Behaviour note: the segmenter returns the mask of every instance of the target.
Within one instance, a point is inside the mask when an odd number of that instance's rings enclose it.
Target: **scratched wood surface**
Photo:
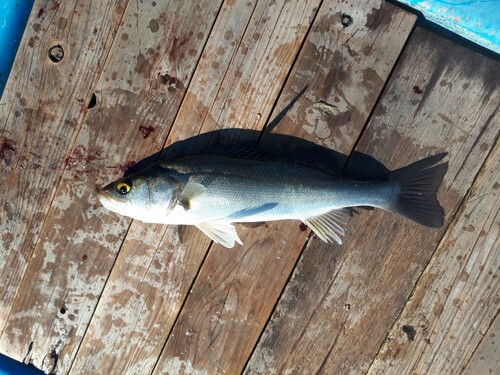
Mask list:
[[[210,1],[203,2],[171,2],[141,7],[140,18],[138,14],[139,2],[128,2],[105,67],[95,89],[98,102],[88,114],[69,155],[61,182],[53,200],[38,242],[21,285],[0,340],[1,351],[13,357],[33,364],[47,372],[67,373],[72,363],[114,262],[131,220],[105,212],[97,201],[94,192],[96,187],[121,176],[131,161],[139,160],[161,149],[190,80],[221,3]]]
[[[370,370],[370,374],[454,373],[458,373],[463,369],[471,366],[470,373],[485,374],[494,373],[500,359],[495,351],[488,353],[488,349],[477,349],[479,344],[495,347],[496,336],[495,330],[490,330],[498,316],[500,292],[498,277],[500,238],[499,234],[500,224],[499,212],[500,206],[499,192],[500,172],[500,145],[497,143],[482,168],[473,186],[460,210],[454,218],[432,259],[427,266],[412,295],[391,331]],[[469,362],[474,354],[477,358],[473,367]],[[407,332],[414,330],[410,337],[404,333],[405,327]]]
[[[230,251],[219,245],[212,245],[177,320],[156,368],[155,374],[204,370],[210,373],[239,373],[243,368],[293,267],[306,239],[297,222],[272,223],[256,228],[238,226],[238,232],[244,244],[237,252]],[[324,142],[332,142],[341,127],[350,128],[350,134],[359,133],[413,25],[414,18],[388,4],[371,2],[363,5],[357,4],[356,20],[351,29],[345,29],[341,22],[341,7],[331,3],[323,3],[277,106],[285,106],[286,102],[308,85],[303,98],[298,101],[293,115],[282,119],[276,131],[314,141],[321,137]],[[344,147],[348,150],[354,146],[355,136],[346,138]],[[345,91],[337,90],[337,82],[344,87]],[[375,27],[370,19],[378,19]],[[316,125],[317,131],[308,131]],[[393,47],[388,50],[386,41]],[[377,53],[384,49],[384,55]]]
[[[497,336],[500,329],[500,321],[497,315],[493,323],[486,331],[482,332],[483,337],[479,345],[467,364],[464,373],[469,375],[486,373],[484,374],[497,374],[500,368],[500,353]]]
[[[275,97],[298,50],[315,12],[315,4],[298,1],[277,3],[257,2],[237,2],[224,4],[208,40],[203,57],[199,64],[166,144],[202,133],[230,126],[239,128],[260,129],[272,109]],[[183,302],[202,262],[210,241],[195,228],[189,229],[180,235],[176,227],[153,226],[134,221],[130,229],[79,353],[71,373],[87,373],[88,369],[105,369],[122,373],[152,372]],[[127,360],[114,360],[116,350],[126,353]],[[204,147],[198,142],[196,147]]]
[[[92,6],[74,1],[59,2],[37,0],[0,107],[3,125],[0,135],[0,224],[0,276],[4,287],[0,292],[0,352],[54,374],[101,374],[374,373],[493,373],[498,366],[498,250],[498,155],[500,64],[420,27],[412,33],[416,17],[384,1],[234,1],[116,1]],[[439,196],[447,211],[446,227],[434,232],[379,211],[362,213],[350,220],[344,246],[325,245],[294,222],[266,223],[258,227],[236,226],[244,245],[229,249],[214,245],[196,228],[143,224],[103,210],[94,194],[95,188],[117,178],[138,161],[167,147],[162,158],[219,144],[253,140],[278,153],[295,148],[297,144],[276,145],[277,134],[295,136],[349,155],[354,150],[374,156],[392,169],[440,151],[447,150],[450,168]],[[64,48],[64,58],[56,64],[47,53],[56,44]],[[360,158],[350,157],[347,171],[355,169]],[[339,156],[339,168],[347,158]]]
[[[62,4],[49,0],[36,1],[15,62],[0,104],[0,226],[2,230],[0,241],[0,333],[4,330],[13,301],[32,255],[35,244],[39,241],[41,230],[63,170],[67,156],[79,131],[93,89],[101,72],[123,11],[122,5],[125,1],[114,1],[93,5],[87,2]],[[64,52],[62,60],[56,64],[49,59],[48,51],[55,46],[61,47]]]
[[[348,234],[343,245],[327,245],[314,237],[308,244],[246,368],[246,374],[291,373],[367,373],[380,347],[440,240],[445,229],[429,230],[380,210],[374,210],[350,219]],[[371,155],[392,169],[406,165],[410,162],[445,149],[448,153],[449,168],[439,195],[446,212],[446,223],[452,218],[499,133],[499,83],[491,80],[492,73],[499,70],[498,63],[484,58],[427,31],[416,29],[371,120],[355,150]],[[394,373],[404,372],[408,363],[404,361]],[[422,288],[426,295],[433,295],[432,289]],[[355,168],[357,163],[355,155],[350,164]],[[390,363],[380,373],[390,372]],[[406,328],[411,336],[413,324]],[[398,329],[398,337],[405,334]],[[436,373],[454,373],[444,370]]]

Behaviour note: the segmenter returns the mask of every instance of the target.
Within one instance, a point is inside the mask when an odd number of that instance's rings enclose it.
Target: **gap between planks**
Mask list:
[[[190,112],[193,112],[191,110],[192,108],[193,107],[189,108]],[[205,113],[204,118],[206,118],[206,114]],[[139,225],[138,223],[136,227],[140,226]],[[208,125],[210,125],[210,122],[208,122]],[[130,232],[129,235],[130,237]],[[123,248],[122,251],[123,253]],[[187,99],[189,99],[188,97]],[[204,239],[203,241],[205,241]],[[179,118],[179,115],[178,116]]]
[[[221,250],[216,246],[212,246],[211,252],[209,254],[210,259],[216,255],[211,255],[215,252],[219,252],[219,254]],[[182,328],[178,328],[179,333],[177,331],[175,335],[176,339],[178,337],[182,336]],[[172,358],[174,359],[178,357],[173,357],[173,356],[170,352],[170,354],[164,355],[167,358]],[[370,99],[369,106],[373,105],[374,101],[375,101],[376,97],[374,99]],[[168,371],[168,368],[171,368],[169,367],[165,368],[163,368],[160,370],[157,369],[157,371]],[[365,123],[363,121],[359,123],[361,124],[355,123],[359,126],[360,124],[361,126]],[[300,134],[305,136],[304,137],[304,138],[308,138],[307,134]],[[186,364],[186,366],[191,366],[191,364],[188,365],[188,362],[182,362]],[[185,323],[180,322],[182,323],[178,323],[178,326],[183,326],[181,325]],[[207,261],[206,261],[203,267],[207,267]],[[227,292],[221,292],[221,297],[223,293],[225,296]],[[388,65],[392,66],[393,61],[391,61]],[[203,295],[205,294],[201,292],[200,292],[196,294]],[[226,368],[227,371],[233,371],[233,369],[228,369]],[[185,318],[188,313],[184,313],[184,318]],[[368,107],[368,113],[371,109],[371,107]],[[292,127],[296,129],[298,129],[296,125]],[[277,225],[270,225],[270,227],[274,227]],[[384,72],[383,76],[385,77],[386,73]],[[278,289],[281,290],[281,288],[277,286]],[[199,333],[198,331],[198,335],[201,335],[200,331]],[[190,298],[193,298],[193,295],[191,295]],[[213,359],[214,363],[217,360]],[[296,90],[291,90],[297,92],[299,92]],[[302,244],[301,243],[300,248],[302,248]],[[255,228],[253,231],[257,231]],[[236,262],[237,265],[240,262]],[[247,233],[246,229],[244,232]],[[307,99],[305,102],[307,103]],[[242,266],[243,268],[246,266]],[[265,320],[263,323],[265,324]],[[365,110],[367,109],[362,108]],[[216,371],[215,369],[212,370]],[[406,40],[406,39],[407,38],[403,39]],[[200,278],[200,277],[201,276],[197,277]],[[183,312],[180,313],[183,314]],[[182,339],[182,337],[181,337],[181,341]],[[235,345],[234,342],[233,345]],[[174,363],[171,364],[174,365]],[[234,371],[236,371],[235,368]],[[398,52],[399,54],[399,49]],[[397,53],[396,56],[397,58]],[[300,92],[300,87],[299,90]],[[248,236],[247,239],[248,241]],[[250,247],[251,249],[251,244]],[[289,255],[288,253],[287,256]]]
[[[405,164],[404,158],[415,158],[416,150],[412,147],[421,146],[425,152],[428,142],[439,136],[443,142],[436,141],[439,148],[456,137],[455,153],[448,177],[448,191],[443,187],[439,196],[458,201],[455,190],[468,189],[475,174],[496,136],[495,125],[483,131],[479,123],[488,120],[495,111],[494,101],[487,101],[491,96],[495,98],[494,85],[483,80],[494,65],[491,61],[481,59],[479,55],[468,52],[461,57],[462,61],[457,70],[454,59],[464,51],[460,50],[453,55],[449,54],[458,48],[442,38],[419,29],[412,42],[413,50],[407,50],[394,78],[401,87],[397,88],[394,82],[387,89],[369,128],[373,138],[366,135],[357,148],[380,158],[384,152],[377,141],[383,139],[395,145],[393,153],[389,150],[384,158],[399,159],[394,168]],[[333,352],[327,343],[330,324],[335,333],[337,325],[342,323],[341,316],[356,316],[385,315],[389,313],[386,309],[390,306],[389,293],[386,297],[388,301],[385,307],[379,307],[375,310],[366,310],[358,297],[347,295],[349,306],[348,312],[332,310],[335,306],[332,301],[342,305],[343,295],[337,290],[331,290],[332,297],[327,299],[317,309],[312,296],[332,288],[324,288],[332,276],[324,271],[325,261],[338,268],[335,253],[344,249],[333,249],[314,239],[307,249],[307,256],[303,256],[285,293],[254,353],[245,373],[262,373],[264,367],[268,372],[285,370],[313,372],[322,365],[326,373],[349,371],[366,371],[380,345],[373,349],[373,356],[365,363],[357,345],[361,338],[365,344],[380,332],[382,342],[389,327],[385,328],[374,322],[354,322],[352,317],[343,337]],[[469,106],[459,109],[473,119],[479,117],[475,123],[457,112],[446,122],[446,115],[435,116],[443,122],[441,126],[432,116],[427,120],[426,115],[454,109],[453,105],[446,105],[448,81],[454,84],[452,92],[456,97],[450,96],[448,102],[463,101]],[[435,124],[434,128],[444,129],[432,137],[425,136],[425,126],[420,129],[410,119],[414,110],[421,116],[420,122]],[[366,236],[365,241],[372,242],[373,232],[369,237],[363,227],[369,222],[369,217],[358,217],[355,222],[363,221],[363,225],[357,225],[360,237]],[[374,262],[383,252],[373,253],[375,249],[356,250],[356,246],[364,247],[362,243],[355,243],[350,250],[350,258],[360,251],[371,254]],[[432,80],[426,80],[428,74],[415,75],[415,69],[419,67],[425,73],[428,69],[427,64],[431,64],[437,73],[431,75]],[[367,269],[363,273],[344,276],[345,282],[356,285],[361,274],[372,274]],[[455,123],[474,128],[463,138],[459,128],[453,127]],[[406,236],[418,236],[416,230],[407,223],[401,230],[410,232]],[[296,340],[294,332],[302,330],[310,337],[306,340]],[[401,130],[408,139],[396,137],[398,127],[401,123]],[[420,100],[413,100],[419,96],[413,87],[421,86],[420,94],[425,93]],[[465,173],[453,175],[463,168],[474,171],[472,175]],[[362,300],[368,306],[376,296],[372,295]],[[438,63],[444,64],[440,55],[445,56],[451,63],[440,67]],[[374,212],[363,216],[377,216],[379,221],[382,213]],[[469,91],[462,91],[462,85],[471,86]],[[344,362],[348,367],[352,360],[352,367],[338,368]],[[315,258],[327,258],[316,265]],[[308,318],[301,309],[309,311],[312,315]],[[386,276],[406,273],[394,271]],[[364,324],[371,329],[360,331]],[[294,345],[285,351],[281,346]],[[342,253],[338,262],[345,263]],[[409,123],[414,129],[405,131]],[[382,270],[373,271],[373,278]],[[407,116],[397,120],[399,113]],[[463,153],[460,143],[465,141]],[[390,285],[386,285],[387,293],[391,290]],[[433,101],[440,107],[433,108]],[[340,315],[339,319],[333,318],[335,314]],[[348,234],[352,241],[359,242]],[[362,259],[362,254],[357,254],[357,258]],[[474,100],[479,101],[477,109]],[[412,146],[412,142],[417,142],[417,146]],[[390,219],[385,214],[384,221]],[[399,260],[395,258],[389,265]],[[415,155],[408,152],[409,147]],[[337,283],[337,289],[343,286]],[[407,245],[415,251],[414,246]],[[428,57],[429,63],[423,60]],[[399,96],[400,100],[393,100]],[[365,345],[363,353],[367,350]]]

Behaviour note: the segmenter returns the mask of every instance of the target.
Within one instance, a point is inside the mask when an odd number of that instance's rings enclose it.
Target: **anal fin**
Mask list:
[[[339,244],[343,244],[340,236],[344,236],[345,232],[344,227],[349,216],[349,209],[341,209],[337,210],[333,210],[317,216],[307,218],[302,221],[309,226],[318,237],[327,243],[335,241]]]
[[[210,221],[196,224],[197,229],[198,228],[215,242],[220,244],[228,248],[234,247],[235,242],[242,244],[242,242],[239,237],[233,224],[226,220],[217,220],[215,221]]]

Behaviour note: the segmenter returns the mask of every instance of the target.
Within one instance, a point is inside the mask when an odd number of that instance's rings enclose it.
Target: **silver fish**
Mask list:
[[[389,173],[386,177],[371,181],[360,181],[337,177],[325,169],[308,166],[274,158],[266,159],[253,159],[223,155],[190,156],[168,161],[161,161],[146,169],[105,186],[97,194],[106,209],[149,223],[195,225],[215,242],[230,248],[236,243],[242,244],[233,224],[237,222],[257,222],[292,219],[301,221],[310,227],[318,237],[327,242],[335,241],[340,244],[349,213],[349,208],[359,206],[377,207],[403,216],[417,223],[434,228],[442,226],[444,219],[444,211],[437,199],[436,195],[447,169],[447,163],[438,164],[446,154],[438,154]]]

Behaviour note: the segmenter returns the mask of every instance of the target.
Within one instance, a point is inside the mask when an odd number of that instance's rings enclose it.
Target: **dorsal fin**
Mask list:
[[[341,167],[340,154],[334,152],[334,151],[318,147],[306,148],[298,149],[288,154],[284,157],[287,161],[297,164],[303,165],[312,168],[320,169],[330,174],[338,176],[341,175],[342,168]]]
[[[265,152],[259,149],[257,145],[253,142],[246,142],[242,143],[218,146],[210,150],[205,154],[212,155],[225,156],[235,158],[248,159],[271,160],[275,160],[276,157]]]
[[[214,155],[225,156],[244,159],[273,160],[280,160],[313,168],[320,169],[333,175],[341,175],[341,165],[340,154],[328,149],[318,146],[303,148],[299,148],[283,155],[276,155],[259,148],[259,146],[252,142],[246,142],[244,143],[220,146],[206,153],[209,155]]]

